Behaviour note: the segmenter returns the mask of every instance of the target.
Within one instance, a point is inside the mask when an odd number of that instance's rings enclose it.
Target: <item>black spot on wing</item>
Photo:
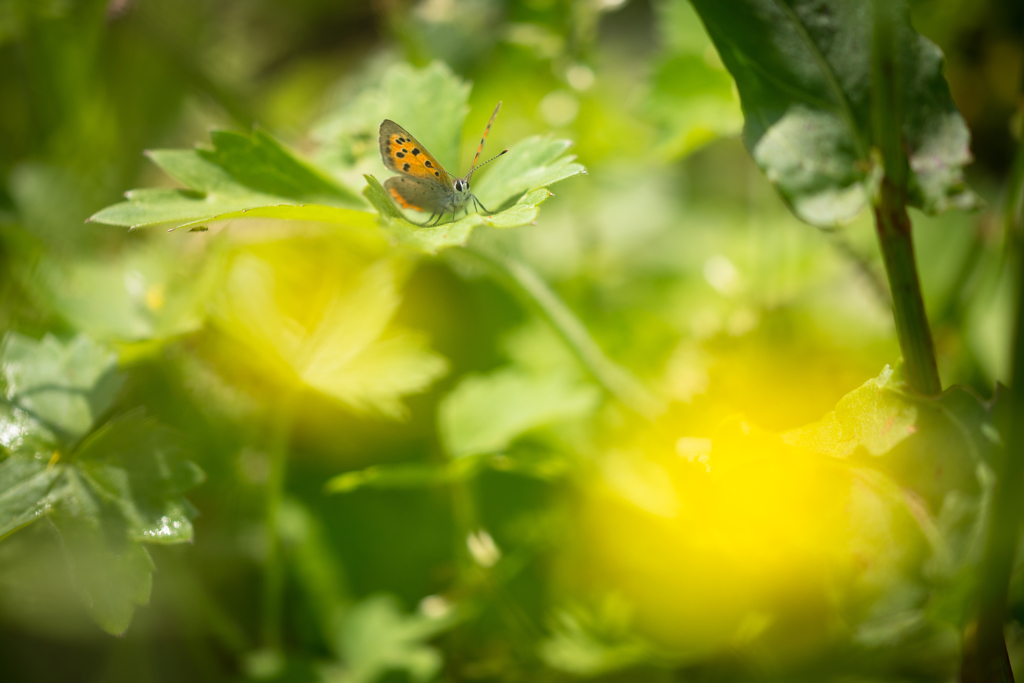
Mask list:
[[[430,160],[426,160],[425,162],[425,166],[429,168],[432,168],[433,166]]]
[[[409,163],[405,163],[403,166],[403,170],[405,171],[409,171],[410,167],[410,165]]]
[[[415,156],[417,156],[421,153],[419,149],[418,148],[414,148],[411,153]]]

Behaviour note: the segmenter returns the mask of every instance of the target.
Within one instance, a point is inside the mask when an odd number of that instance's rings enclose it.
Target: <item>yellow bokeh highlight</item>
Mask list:
[[[863,617],[875,599],[907,577],[928,549],[900,491],[884,478],[844,461],[786,445],[780,436],[757,430],[738,419],[721,428],[713,440],[682,436],[676,450],[657,445],[658,439],[637,438],[632,447],[604,455],[599,475],[583,496],[580,536],[571,573],[587,590],[622,595],[635,609],[635,626],[658,644],[698,657],[742,646],[773,661],[806,656],[849,633],[847,624]]]

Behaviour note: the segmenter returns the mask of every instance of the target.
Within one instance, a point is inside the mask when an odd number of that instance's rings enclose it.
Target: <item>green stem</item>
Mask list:
[[[1006,451],[996,463],[996,486],[993,498],[990,527],[980,571],[977,620],[973,636],[966,641],[961,679],[965,683],[998,683],[1014,681],[1006,648],[1003,629],[1006,621],[1009,586],[1014,564],[1022,512],[1018,494],[1024,484],[1024,413],[1024,252],[1015,213],[1007,206],[1007,235],[1017,273],[1018,291],[1009,406],[1003,416],[1001,432],[1006,436]],[[1014,175],[1007,199],[1008,203],[1016,205],[1024,178]]]
[[[280,510],[284,494],[289,444],[294,418],[294,395],[289,394],[279,400],[271,421],[268,442],[269,469],[266,492],[265,524],[267,532],[267,554],[265,562],[262,593],[262,610],[261,639],[264,647],[277,650],[281,647],[282,602],[284,581],[284,564],[279,531]]]
[[[486,252],[478,248],[459,247],[450,250],[480,265],[552,326],[581,364],[606,391],[631,410],[648,419],[655,419],[663,410],[663,403],[645,388],[629,371],[615,363],[606,356],[574,313],[540,277],[526,265],[509,257]]]
[[[896,329],[904,361],[907,379],[912,389],[924,395],[935,395],[942,391],[936,363],[934,347],[921,293],[914,255],[911,224],[906,207],[906,189],[909,171],[903,141],[903,91],[899,56],[900,48],[897,32],[897,13],[905,11],[905,6],[890,0],[873,0],[872,87],[872,120],[874,145],[881,153],[884,175],[876,197],[874,209],[876,226],[891,291]]]
[[[1013,241],[1019,237],[1017,233],[1019,229],[1017,225],[1022,210],[1021,203],[1024,192],[1024,142],[1018,145],[1007,186],[1007,192],[1004,210],[1004,252],[1010,251]]]
[[[891,293],[897,334],[904,360],[906,376],[911,388],[922,395],[935,395],[941,392],[941,384],[937,368],[934,347],[921,292],[915,261],[910,220],[900,192],[885,179],[880,190],[879,200],[874,209],[876,226]]]

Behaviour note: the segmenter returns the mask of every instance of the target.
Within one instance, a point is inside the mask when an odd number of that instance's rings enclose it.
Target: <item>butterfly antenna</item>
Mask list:
[[[487,164],[506,154],[510,150],[506,149],[501,152],[490,159],[474,167],[467,175],[465,179],[468,182],[475,171]]]
[[[471,168],[470,176],[477,166],[477,162],[482,152],[486,138],[497,115],[503,102],[499,101],[488,123],[477,149]]]

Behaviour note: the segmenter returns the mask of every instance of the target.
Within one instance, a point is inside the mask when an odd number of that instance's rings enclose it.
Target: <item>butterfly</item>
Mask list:
[[[478,206],[487,216],[491,214],[470,191],[470,181],[475,170],[507,153],[507,149],[482,164],[477,165],[487,136],[501,106],[500,101],[494,110],[479,144],[469,173],[464,178],[457,178],[448,173],[434,157],[406,130],[390,119],[386,119],[380,124],[379,141],[381,156],[385,167],[403,175],[390,177],[384,182],[384,186],[395,201],[403,208],[424,212],[430,211],[431,215],[423,225],[429,225],[436,215],[433,225],[438,224],[445,214],[451,210],[453,222],[459,211],[466,210],[467,214],[472,205]]]

